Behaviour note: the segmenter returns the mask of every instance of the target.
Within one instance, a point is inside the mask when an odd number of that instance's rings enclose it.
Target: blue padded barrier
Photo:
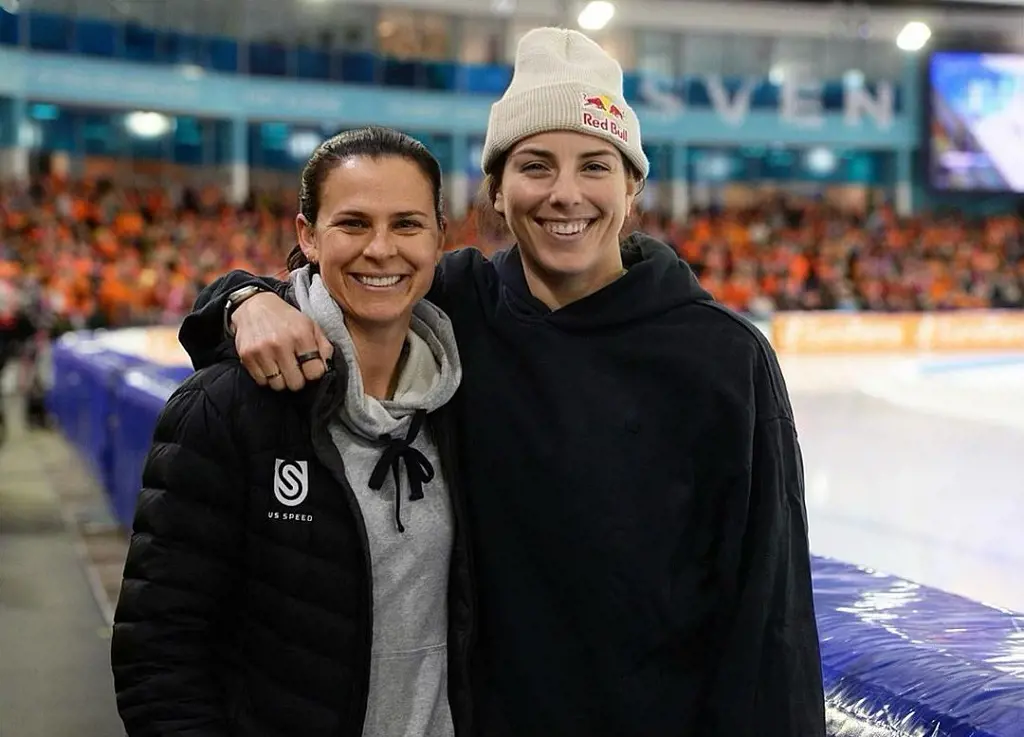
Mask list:
[[[96,417],[104,408],[103,395],[97,396],[97,381],[103,381],[99,374],[104,368],[103,356],[108,352],[88,334],[73,334],[64,337],[56,344],[53,353],[54,375],[53,388],[50,393],[49,404],[61,428],[75,447],[81,452],[93,472],[103,479],[100,464],[101,449],[109,434]]]
[[[1007,612],[904,580],[826,559],[815,559],[813,567],[816,605],[830,722],[830,735],[888,735],[932,737],[1018,737],[1024,734],[1024,615]]]
[[[54,343],[51,357],[54,377],[53,386],[47,395],[46,402],[47,409],[65,436],[73,445],[78,446],[74,415],[76,407],[84,406],[88,398],[78,396],[81,391],[80,385],[81,381],[75,362],[76,355],[71,346],[80,338],[74,334],[68,334]]]
[[[1024,737],[1024,615],[1003,611],[901,579],[817,556],[812,562],[816,611],[820,635],[829,737]],[[127,530],[131,525],[145,459],[150,449],[157,416],[179,382],[192,371],[187,367],[161,367],[136,360],[134,365],[103,347],[101,340],[79,335],[58,341],[53,353],[55,380],[49,404],[67,438],[87,457],[98,448],[109,448],[110,471],[103,479],[117,518]],[[106,442],[97,441],[91,433],[104,433]]]
[[[175,385],[179,384],[195,371],[190,367],[167,366],[169,367],[158,367],[153,369],[158,376],[164,379],[172,381]]]
[[[140,359],[103,351],[91,355],[85,365],[83,376],[86,390],[91,396],[88,418],[89,435],[85,445],[86,456],[106,489],[111,489],[113,482],[113,469],[115,448],[112,427],[115,421],[114,408],[115,394],[123,380],[124,371],[145,363]]]
[[[114,396],[113,409],[117,420],[113,425],[113,445],[116,449],[112,464],[112,481],[108,488],[112,506],[117,518],[125,529],[131,529],[145,459],[151,447],[156,421],[164,405],[179,383],[157,371],[142,369],[130,369],[123,376]]]
[[[192,371],[185,367],[159,367],[139,357],[110,350],[99,337],[86,333],[67,335],[56,343],[53,354],[54,374],[54,389],[50,392],[48,404],[58,423],[74,446],[80,451],[93,472],[107,490],[114,487],[115,446],[112,429],[117,421],[114,409],[115,395],[122,383],[124,373],[130,369],[145,366],[151,375],[178,383]]]

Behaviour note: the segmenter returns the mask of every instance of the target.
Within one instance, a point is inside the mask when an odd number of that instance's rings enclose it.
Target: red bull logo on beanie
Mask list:
[[[609,96],[603,95],[584,95],[583,109],[595,110],[607,113],[611,116],[623,121],[625,118],[623,111]]]
[[[629,134],[624,125],[620,125],[617,121],[625,121],[624,111],[607,95],[584,95],[582,109],[582,121],[585,126],[609,133],[625,143],[629,143]]]

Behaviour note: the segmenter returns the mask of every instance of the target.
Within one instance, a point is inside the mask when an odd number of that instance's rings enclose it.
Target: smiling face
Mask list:
[[[347,321],[367,329],[398,328],[406,331],[414,305],[429,292],[444,242],[444,234],[435,214],[435,200],[430,181],[415,162],[398,156],[367,157],[355,156],[344,160],[333,169],[321,185],[319,209],[315,223],[309,223],[301,213],[296,221],[300,245],[308,260],[318,264],[325,286],[344,312]]]
[[[520,141],[509,151],[494,198],[494,207],[505,219],[521,248],[525,268],[540,280],[603,286],[622,270],[618,236],[630,211],[637,191],[637,183],[628,172],[618,149],[601,139],[581,133],[560,131],[539,134]]]

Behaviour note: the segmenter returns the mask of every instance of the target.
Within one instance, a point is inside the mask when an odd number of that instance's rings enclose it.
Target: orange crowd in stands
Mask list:
[[[778,310],[858,309],[894,311],[1024,307],[1024,234],[1020,218],[1011,215],[975,221],[956,216],[901,219],[885,206],[865,215],[845,214],[811,201],[797,205],[772,197],[759,207],[742,211],[696,213],[685,222],[671,222],[650,213],[641,217],[640,228],[672,245],[696,270],[704,286],[729,308],[762,317]],[[73,328],[178,322],[188,311],[201,287],[229,269],[241,268],[262,274],[283,274],[284,259],[294,242],[295,195],[282,192],[258,196],[242,207],[229,205],[218,188],[182,189],[116,187],[105,181],[66,181],[45,178],[27,187],[0,186],[0,281],[21,288],[34,288],[57,323]],[[504,244],[480,243],[472,215],[448,228],[449,248],[475,244],[489,251]]]

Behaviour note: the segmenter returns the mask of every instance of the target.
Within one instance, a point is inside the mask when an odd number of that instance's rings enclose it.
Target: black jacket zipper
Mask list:
[[[340,385],[342,375],[330,366],[318,386],[312,410],[313,421],[312,434],[314,449],[319,459],[332,474],[344,491],[359,533],[366,575],[365,601],[362,610],[362,620],[363,638],[356,704],[349,731],[344,731],[340,737],[358,737],[362,734],[366,716],[371,666],[373,622],[373,578],[368,535],[360,507],[346,475],[343,460],[330,436],[328,428],[330,418],[336,414],[344,402],[345,394]]]

